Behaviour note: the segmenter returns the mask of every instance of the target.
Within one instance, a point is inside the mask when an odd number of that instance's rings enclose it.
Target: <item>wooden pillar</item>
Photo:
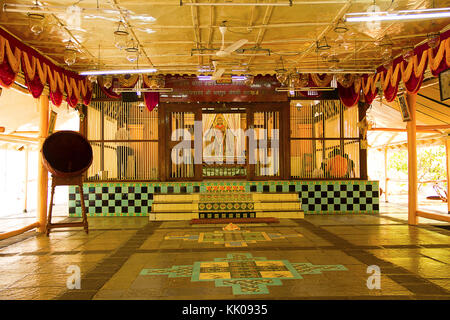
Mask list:
[[[387,194],[388,190],[388,174],[387,176],[388,170],[388,148],[386,147],[384,147],[384,164],[385,182],[385,191],[384,189],[385,200],[386,204],[388,202],[388,198]]]
[[[368,180],[367,155],[367,147],[363,148],[362,148],[360,143],[360,178],[363,180]],[[366,112],[368,108],[370,105],[364,102],[359,102],[358,105],[358,121],[362,121],[366,116]],[[360,129],[359,135],[359,139],[364,139],[363,134]],[[367,133],[366,135],[366,141],[367,139]]]
[[[417,179],[417,154],[416,131],[416,94],[411,94],[407,93],[406,98],[408,106],[410,113],[411,121],[407,121],[407,134],[408,156],[408,224],[413,225],[417,225],[418,223],[417,208],[418,210],[417,188],[418,186]]]
[[[27,209],[28,191],[28,177],[29,171],[28,167],[29,159],[29,145],[26,145],[25,148],[25,165],[24,192],[24,208],[23,212],[27,213]]]
[[[38,168],[37,187],[38,191],[37,218],[40,225],[37,232],[43,233],[46,231],[47,209],[48,178],[48,171],[44,168],[42,160],[42,152],[41,152],[43,143],[48,134],[49,110],[49,96],[41,95],[39,103],[39,113],[40,117],[39,124],[39,149]]]
[[[447,185],[447,197],[448,213],[450,214],[450,170],[450,135],[446,138],[445,142],[446,152],[446,159]]]

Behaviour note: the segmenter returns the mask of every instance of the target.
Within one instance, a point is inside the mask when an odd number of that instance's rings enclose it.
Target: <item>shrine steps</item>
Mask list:
[[[204,219],[224,219],[231,218],[235,219],[260,218],[304,218],[304,213],[301,207],[301,202],[297,193],[263,193],[253,192],[249,193],[241,192],[208,192],[206,193],[180,194],[162,194],[154,195],[152,208],[148,218],[152,221],[168,221],[181,220]]]

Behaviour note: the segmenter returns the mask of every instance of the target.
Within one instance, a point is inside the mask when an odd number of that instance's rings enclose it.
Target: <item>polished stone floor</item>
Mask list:
[[[400,214],[388,212],[384,215],[308,215],[303,219],[287,219],[271,224],[239,224],[240,230],[222,231],[223,224],[191,225],[186,221],[176,222],[149,222],[147,218],[89,218],[90,230],[88,236],[79,228],[54,230],[49,237],[32,232],[0,242],[0,299],[243,299],[450,299],[450,231],[427,223],[416,227],[406,225]],[[79,288],[69,289],[68,284],[76,284],[76,274],[67,270],[80,270]],[[380,270],[379,285],[372,270]]]

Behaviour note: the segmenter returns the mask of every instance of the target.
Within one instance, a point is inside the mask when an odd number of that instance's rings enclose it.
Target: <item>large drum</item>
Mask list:
[[[93,159],[93,152],[90,144],[80,133],[73,131],[58,131],[46,138],[42,147],[43,163],[44,167],[53,175],[59,177],[72,177],[80,175],[87,170],[92,163]]]

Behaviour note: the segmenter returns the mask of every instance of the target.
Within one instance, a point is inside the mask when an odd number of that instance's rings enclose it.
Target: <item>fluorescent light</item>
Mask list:
[[[114,88],[113,91],[117,93],[130,92],[136,92],[139,96],[141,93],[150,92],[157,92],[164,93],[173,92],[173,88],[142,88],[138,89],[130,88]]]
[[[344,18],[345,22],[362,22],[381,21],[400,20],[423,19],[430,19],[445,18],[450,17],[450,8],[435,8],[433,9],[411,10],[405,10],[389,12],[370,12],[352,13],[346,14]]]
[[[279,87],[274,89],[276,90],[274,91],[281,92],[288,92],[292,94],[294,93],[292,92],[305,91],[311,92],[326,91],[333,91],[336,89],[332,87],[294,87],[296,88],[288,87]]]
[[[85,71],[78,73],[81,75],[101,75],[120,74],[127,74],[146,73],[153,73],[157,71],[157,69],[151,68],[149,69],[139,69],[119,70],[101,70]]]
[[[293,4],[292,0],[287,1],[289,2],[281,3],[268,3],[248,2],[239,2],[241,3],[229,2],[215,3],[211,2],[205,3],[200,2],[196,2],[186,3],[181,0],[180,2],[180,6],[292,6]]]
[[[200,75],[196,77],[198,78],[197,79],[201,81],[210,81],[212,80],[212,76]],[[245,76],[232,76],[231,79],[237,81],[243,81],[247,80],[247,77]]]

